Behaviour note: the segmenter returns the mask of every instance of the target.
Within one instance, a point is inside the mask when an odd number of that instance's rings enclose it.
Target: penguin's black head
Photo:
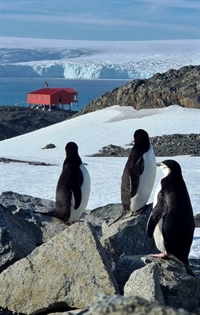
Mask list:
[[[69,157],[77,156],[78,154],[78,147],[76,143],[74,142],[68,142],[66,145],[65,149],[66,153],[66,156]]]
[[[180,173],[181,175],[182,171],[181,173],[181,168],[179,164],[179,163],[174,160],[165,160],[160,163],[155,164],[160,167],[163,171],[168,170],[168,172],[176,172],[177,174]]]
[[[146,146],[148,151],[149,147],[149,137],[148,133],[144,130],[143,129],[139,129],[135,131],[134,136],[134,145],[135,147],[140,146]]]

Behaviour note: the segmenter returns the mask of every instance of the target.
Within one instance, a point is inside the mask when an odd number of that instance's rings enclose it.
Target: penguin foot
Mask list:
[[[132,216],[136,216],[144,212],[145,211],[145,207],[144,207],[140,209],[139,209],[136,211],[132,212]]]
[[[151,256],[159,258],[166,258],[167,256],[167,254],[163,253],[159,253],[161,254],[152,254]]]
[[[71,226],[73,224],[79,222],[84,222],[84,220],[75,220],[77,221],[68,222],[67,225]]]

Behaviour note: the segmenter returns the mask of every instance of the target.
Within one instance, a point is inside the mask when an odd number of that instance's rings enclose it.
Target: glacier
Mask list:
[[[158,72],[163,73],[170,69],[177,69],[183,66],[192,65],[199,65],[200,56],[198,40],[173,40],[159,41],[111,42],[49,40],[0,37],[1,44],[0,51],[1,60],[0,65],[1,78],[19,77],[26,78],[38,77],[51,78],[84,79],[146,79]]]

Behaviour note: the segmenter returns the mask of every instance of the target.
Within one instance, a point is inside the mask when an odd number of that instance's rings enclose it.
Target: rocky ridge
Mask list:
[[[176,104],[184,107],[193,108],[200,108],[200,99],[199,95],[200,89],[200,66],[184,66],[177,70],[171,69],[164,73],[158,73],[147,79],[137,79],[130,82],[119,88],[117,88],[97,98],[88,104],[76,115],[80,115],[115,105],[126,106],[131,106],[138,110],[141,109],[156,108],[160,108]]]
[[[39,213],[49,211],[55,206],[53,201],[22,195],[12,192],[3,192],[0,196],[0,214],[1,218],[0,229],[0,247],[1,251],[0,262],[0,284],[1,288],[0,299],[1,315],[8,315],[13,313],[26,314],[46,314],[53,313],[97,315],[104,314],[116,315],[127,314],[133,315],[150,314],[186,315],[199,313],[200,307],[200,260],[190,259],[191,269],[187,268],[174,257],[170,257],[166,260],[153,257],[149,254],[158,252],[153,239],[148,239],[146,232],[146,225],[153,204],[146,205],[145,212],[135,217],[129,217],[110,225],[122,210],[121,204],[112,204],[84,213],[82,217],[82,222],[69,226],[59,220]]]

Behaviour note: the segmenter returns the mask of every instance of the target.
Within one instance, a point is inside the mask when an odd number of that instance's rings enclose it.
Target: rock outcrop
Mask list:
[[[29,255],[1,273],[0,278],[1,293],[0,298],[0,305],[5,308],[17,313],[30,314],[41,312],[51,309],[59,310],[60,307],[68,309],[75,307],[80,309],[89,307],[92,297],[100,293],[109,294],[113,294],[118,293],[117,284],[112,274],[104,251],[90,224],[83,224],[79,223],[73,225],[47,242],[37,248]]]
[[[140,259],[145,263],[144,267],[134,271],[130,276],[124,287],[124,296],[139,296],[144,298],[149,301],[156,301],[169,306],[178,308],[182,308],[186,309],[190,311],[194,311],[199,305],[199,301],[200,281],[193,277],[184,269],[182,264],[175,260],[167,261],[169,260],[159,260],[152,257],[145,257]]]
[[[49,212],[54,206],[54,202],[47,200],[10,192],[3,192],[0,196],[1,223],[0,228],[0,250],[1,254],[0,267],[0,311],[2,315],[8,315],[12,313],[29,314],[34,314],[58,312],[68,314],[126,314],[154,314],[158,312],[165,314],[189,314],[200,308],[200,260],[190,260],[191,268],[187,268],[179,261],[173,257],[164,260],[148,255],[157,251],[153,240],[148,239],[146,233],[146,225],[152,207],[149,203],[143,213],[135,217],[129,217],[111,224],[119,215],[122,209],[121,204],[112,204],[84,213],[81,221],[69,226],[57,219],[38,213],[44,211]]]
[[[131,106],[138,110],[146,108],[160,108],[176,104],[184,107],[195,108],[200,108],[200,100],[199,96],[200,90],[200,66],[185,66],[177,70],[171,69],[165,73],[158,73],[148,79],[136,79],[119,88],[117,88],[97,98],[85,106],[78,114],[79,115],[105,108],[114,105]]]

